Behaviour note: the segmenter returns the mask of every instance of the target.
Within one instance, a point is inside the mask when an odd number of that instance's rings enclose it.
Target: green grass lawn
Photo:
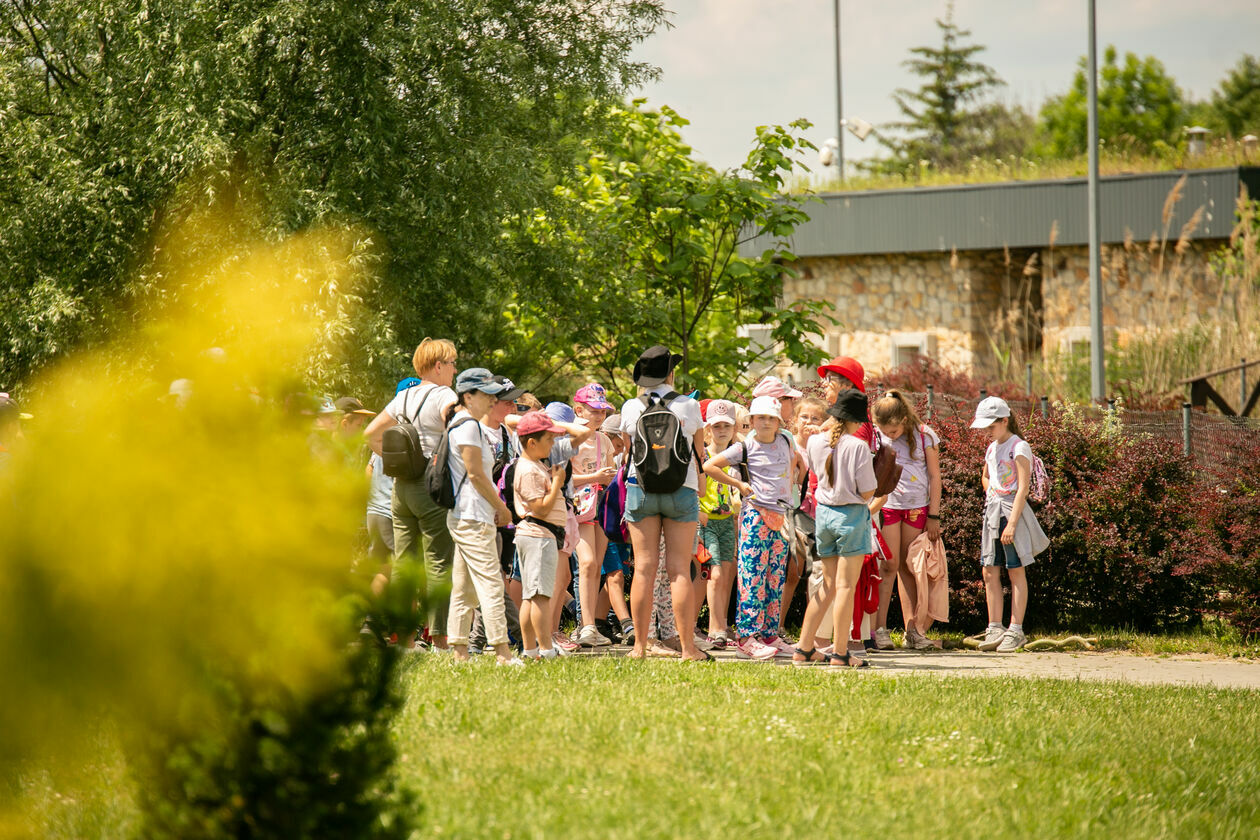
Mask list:
[[[495,668],[488,656],[463,667],[436,656],[407,661],[400,675],[408,697],[396,723],[399,780],[417,791],[424,810],[417,818],[418,838],[778,838],[889,837],[924,831],[927,837],[1256,838],[1260,832],[1260,692],[1006,678],[937,678],[739,664],[699,665],[592,656],[514,670]],[[122,761],[104,737],[99,761],[84,763],[71,785],[34,772],[20,780],[21,797],[44,837],[115,837],[143,835]]]
[[[1255,837],[1260,831],[1260,698],[1253,692],[1015,679],[939,679],[741,665],[703,666],[583,658],[507,673],[485,661],[458,669],[441,660],[416,662],[405,674],[410,699],[397,725],[403,755],[399,774],[425,792],[421,837],[847,837],[925,831],[939,837]]]

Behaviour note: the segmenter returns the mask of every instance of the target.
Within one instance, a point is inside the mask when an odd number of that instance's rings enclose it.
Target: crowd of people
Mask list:
[[[866,668],[870,653],[897,647],[887,623],[893,591],[900,592],[904,647],[925,651],[941,645],[927,636],[934,622],[948,619],[948,579],[940,536],[941,479],[938,435],[919,418],[909,398],[894,389],[869,403],[863,367],[853,358],[837,357],[818,368],[823,397],[808,396],[772,374],[755,384],[749,405],[675,392],[674,374],[681,357],[658,345],[643,351],[632,372],[638,395],[617,408],[598,382],[578,388],[571,401],[545,405],[507,378],[480,367],[459,370],[456,347],[444,339],[424,339],[412,357],[416,375],[399,382],[395,396],[376,414],[348,397],[331,406],[329,422],[362,432],[370,449],[367,520],[376,596],[397,584],[399,569],[419,568],[430,592],[449,582],[450,598],[430,598],[422,627],[403,627],[393,637],[404,648],[448,653],[461,662],[484,650],[509,667],[621,642],[631,648],[626,656],[711,661],[711,650],[733,648],[738,659]],[[973,426],[992,438],[981,471],[986,494],[981,561],[989,616],[981,650],[1014,651],[1025,643],[1022,620],[1028,597],[1025,569],[1047,543],[1028,501],[1034,457],[1005,401],[991,396],[980,403]],[[798,641],[789,641],[783,622],[801,579],[809,595]],[[897,469],[877,478],[880,449],[893,454]],[[1000,568],[1006,567],[1012,589],[1007,626]],[[567,614],[575,620],[571,634],[561,630]]]

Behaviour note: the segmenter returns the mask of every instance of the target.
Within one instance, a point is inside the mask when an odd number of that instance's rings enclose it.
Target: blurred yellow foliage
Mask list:
[[[136,317],[136,331],[99,350],[68,358],[33,388],[35,426],[0,479],[0,761],[72,756],[89,730],[107,717],[121,727],[201,728],[224,724],[209,682],[227,676],[251,691],[301,694],[336,679],[353,628],[342,598],[349,590],[349,568],[366,492],[362,469],[330,454],[281,388],[294,380],[320,331],[318,298],[351,290],[364,278],[356,252],[364,238],[351,230],[316,230],[273,242],[241,234],[250,227],[216,209],[192,214],[159,239],[154,256],[164,278],[160,302]],[[164,395],[171,379],[191,379],[192,395],[181,407]]]

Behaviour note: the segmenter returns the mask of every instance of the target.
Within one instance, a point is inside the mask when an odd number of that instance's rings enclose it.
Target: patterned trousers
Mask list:
[[[737,556],[738,576],[738,601],[736,628],[739,637],[778,635],[780,604],[786,574],[786,566],[791,546],[782,532],[769,527],[757,505],[749,503],[743,506],[740,516],[741,526]]]

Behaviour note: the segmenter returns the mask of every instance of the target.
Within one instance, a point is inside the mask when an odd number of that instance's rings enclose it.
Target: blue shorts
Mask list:
[[[872,552],[872,521],[869,509],[865,504],[853,504],[834,506],[819,504],[815,513],[817,553],[820,558],[843,556],[863,556]]]
[[[636,483],[627,483],[627,492],[625,508],[627,521],[636,523],[655,516],[681,522],[699,522],[699,505],[697,491],[685,486],[672,493],[647,493]]]
[[[994,541],[994,548],[993,563],[984,565],[990,565],[1000,567],[1004,565],[1008,569],[1020,568],[1024,565],[1020,560],[1014,544],[1006,544],[1001,541],[1000,535],[1006,528],[1008,524],[1008,518],[1004,516],[1000,518],[998,536]]]
[[[629,545],[624,543],[616,543],[609,541],[603,561],[601,572],[605,575],[624,571],[625,563],[629,556],[630,550]]]

